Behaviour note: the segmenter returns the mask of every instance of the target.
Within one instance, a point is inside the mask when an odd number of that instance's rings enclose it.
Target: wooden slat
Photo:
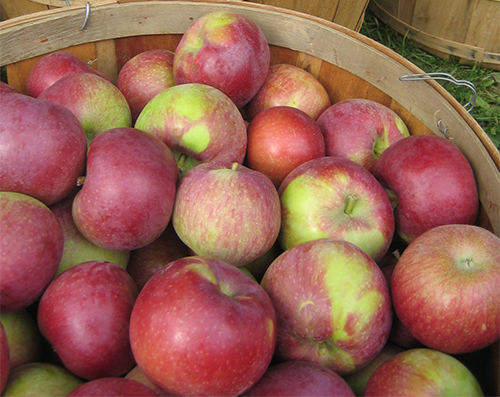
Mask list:
[[[495,53],[500,54],[500,1],[482,0],[478,0],[473,12],[464,43],[487,49],[489,53]]]
[[[34,2],[27,0],[0,0],[0,13],[2,19],[8,19],[17,17],[23,15],[34,13],[41,11],[48,10],[49,8],[47,5]]]

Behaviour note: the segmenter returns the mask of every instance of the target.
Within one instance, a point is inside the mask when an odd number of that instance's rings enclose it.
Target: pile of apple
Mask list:
[[[115,83],[70,53],[61,51],[43,57],[30,72],[24,94],[2,82],[0,98],[0,389],[7,395],[116,395],[276,396],[431,395],[482,395],[476,376],[455,355],[479,351],[497,341],[500,335],[500,238],[476,224],[479,208],[477,187],[471,165],[453,143],[439,136],[411,135],[402,119],[392,110],[374,101],[358,98],[332,103],[322,83],[305,70],[288,64],[270,65],[270,48],[262,31],[249,19],[236,13],[218,12],[200,17],[184,34],[174,53],[161,49],[142,52],[124,64]]]

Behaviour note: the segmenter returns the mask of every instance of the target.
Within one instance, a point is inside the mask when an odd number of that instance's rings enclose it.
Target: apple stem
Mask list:
[[[374,150],[374,153],[378,156],[376,157],[380,157],[380,156],[384,151],[386,149],[382,148],[375,147],[373,150]]]
[[[177,165],[178,163],[178,169],[180,174],[184,173],[183,172],[183,165],[187,157],[188,156],[184,153],[181,153]]]
[[[236,171],[236,168],[237,170],[239,164],[237,162],[233,162],[232,165],[231,169],[232,171]]]
[[[350,194],[347,196],[347,200],[346,205],[344,211],[345,214],[350,215],[358,199],[358,196],[355,194]]]
[[[77,178],[76,185],[77,186],[79,187],[83,185],[85,180],[85,176],[81,176]]]

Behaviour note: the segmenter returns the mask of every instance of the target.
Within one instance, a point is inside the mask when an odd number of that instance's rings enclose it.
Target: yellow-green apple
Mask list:
[[[262,173],[236,163],[214,161],[198,165],[192,169],[179,181],[172,217],[173,227],[181,240],[198,255],[216,258],[237,266],[245,266],[266,253],[276,241],[280,228],[280,205],[278,193],[272,182]]]
[[[156,95],[175,84],[173,76],[173,62],[174,52],[163,49],[152,49],[140,53],[128,60],[120,70],[117,77],[116,85],[126,98],[130,108],[132,116],[132,121],[134,124],[138,116],[146,104]]]
[[[303,111],[315,120],[332,104],[328,93],[319,80],[306,70],[294,65],[282,63],[271,65],[265,80],[262,86],[256,94],[245,107],[247,117],[250,121],[259,113],[271,107],[280,106],[288,106],[297,108]]]
[[[395,397],[412,396],[484,396],[478,381],[467,367],[455,358],[445,353],[431,349],[423,348],[417,348],[404,351],[392,357],[377,368],[373,373],[366,386],[364,396],[368,397],[375,396],[391,396]]]
[[[349,159],[363,166],[372,173],[379,158],[385,149],[395,142],[410,135],[406,125],[399,115],[390,108],[373,100],[358,98],[352,98],[335,103],[323,112],[317,120],[318,124],[323,132],[326,146],[326,154],[330,156],[337,156]]]
[[[138,292],[134,282],[126,271],[113,263],[101,261],[92,261],[79,264],[62,273],[52,281],[40,298],[37,314],[37,322],[41,333],[57,353],[65,368],[74,374],[84,379],[93,379],[108,376],[122,376],[132,369],[135,364],[130,345],[129,334],[129,320]]]
[[[128,265],[126,270],[132,277],[140,292],[146,283],[157,270],[172,261],[187,256],[191,254],[189,249],[180,239],[173,228],[171,221],[164,232],[155,240],[144,247],[131,251]]]
[[[248,135],[246,163],[249,167],[263,173],[278,187],[286,176],[299,165],[309,160],[325,156],[325,142],[322,132],[315,120],[302,110],[288,106],[276,106],[263,111],[251,120],[247,128],[247,137]]]
[[[263,397],[290,396],[319,396],[342,397],[354,397],[354,393],[346,382],[336,373],[330,369],[322,365],[306,361],[294,360],[290,361],[282,362],[271,365],[261,379],[249,390],[243,394],[244,397],[259,396]]]
[[[173,70],[175,82],[179,84],[190,83],[201,83],[210,85],[222,91],[240,108],[247,104],[260,88],[266,78],[270,63],[270,50],[266,37],[260,28],[250,19],[238,13],[227,11],[219,11],[206,14],[195,21],[184,33],[175,50]]]
[[[42,360],[42,352],[43,346],[42,337],[40,333],[34,316],[26,309],[22,309],[14,312],[4,312],[0,313],[0,321],[5,330],[9,344],[10,366],[12,368],[31,362],[37,362]]]
[[[40,93],[60,79],[65,76],[74,73],[88,73],[97,75],[110,81],[108,77],[95,69],[74,54],[66,51],[57,51],[44,56],[33,66],[28,75],[26,83],[26,90],[27,94],[33,97],[38,97]]]
[[[135,127],[157,137],[167,145],[173,152],[179,167],[181,177],[195,165],[210,161],[226,161],[243,163],[247,147],[247,138],[246,125],[240,112],[231,100],[221,91],[211,86],[195,83],[174,86],[167,89],[156,96],[146,105],[135,123]]]
[[[59,105],[40,100],[21,94],[0,95],[0,190],[20,192],[35,197],[47,205],[53,204],[68,195],[74,187],[79,176],[84,171],[87,146],[84,131],[76,117],[67,109]]]
[[[365,253],[355,245],[344,240],[325,238],[302,243],[285,251],[272,262],[261,281],[261,285],[271,299],[275,308],[278,327],[277,334],[276,357],[280,360],[302,360],[319,363],[328,367],[342,376],[355,372],[366,365],[378,355],[386,343],[391,327],[392,308],[387,283],[378,265]]]
[[[80,385],[84,384],[85,381],[73,374],[65,368],[59,365],[43,362],[32,362],[17,367],[12,370],[9,379],[2,395],[7,396],[39,396],[50,397],[65,396]]]
[[[394,308],[400,320],[418,340],[427,347],[451,354],[466,353],[481,349],[495,342],[500,336],[500,238],[485,228],[472,225],[456,224],[439,226],[425,232],[411,242],[402,254],[393,272],[391,280],[391,291]]]
[[[97,136],[104,131],[114,128],[131,127],[132,123],[131,111],[126,99],[119,89],[111,82],[102,77],[93,74],[85,73],[73,73],[60,79],[42,92],[37,98],[52,102],[63,106],[67,108],[74,114],[81,124],[85,132],[88,144]]]
[[[91,396],[96,397],[107,397],[111,396],[132,397],[158,397],[157,393],[149,387],[137,381],[120,377],[105,377],[89,381],[78,387],[65,396],[70,397],[87,397]]]
[[[37,300],[51,281],[56,273],[63,250],[63,236],[62,229],[56,218],[49,208],[40,201],[30,196],[21,193],[7,192],[0,192],[0,222],[2,233],[0,241],[0,308],[2,313],[20,310],[26,308]]]
[[[9,346],[6,332],[2,324],[0,322],[0,393],[2,393],[4,389],[8,379],[10,372],[10,357]]]
[[[323,238],[334,238],[346,240],[358,246],[377,262],[388,252],[395,229],[393,209],[386,191],[370,172],[360,165],[350,160],[339,157],[326,156],[305,162],[290,172],[279,187],[282,215],[282,226],[278,241],[284,250],[306,241]]]
[[[432,135],[413,135],[396,142],[384,151],[378,161],[374,174],[386,189],[390,191],[396,202],[395,215],[396,231],[402,239],[408,243],[425,231],[437,226],[447,224],[474,224],[478,215],[479,207],[478,191],[473,170],[467,159],[453,143],[445,138]]]
[[[168,396],[168,394],[162,390],[148,379],[144,373],[141,368],[137,365],[125,375],[124,378],[133,380],[141,383],[145,385],[150,388],[157,393],[158,396]]]
[[[242,272],[239,268],[217,259],[194,256],[189,256],[172,262],[153,275],[141,291],[133,308],[130,323],[130,341],[137,364],[151,381],[167,393],[176,395],[217,396],[241,395],[260,379],[269,365],[273,356],[276,340],[276,316],[272,302],[257,282]]]
[[[87,161],[87,173],[82,187],[73,200],[72,212],[75,225],[85,238],[99,246],[110,250],[125,251],[139,248],[148,244],[157,238],[166,228],[170,220],[174,201],[178,176],[177,166],[171,150],[157,138],[137,129],[131,127],[108,130],[97,136],[89,146]]]
[[[74,197],[77,191],[75,191],[62,200],[50,206],[49,207],[54,214],[61,225],[63,231],[64,241],[64,245],[62,257],[57,271],[56,276],[71,267],[77,264],[93,260],[108,261],[116,264],[125,269],[127,269],[130,255],[130,251],[119,251],[106,249],[96,245],[82,235],[75,224],[72,213],[72,209]]]
[[[386,344],[378,355],[365,366],[357,371],[344,377],[344,379],[351,388],[356,396],[363,397],[367,382],[375,370],[383,363],[395,355],[404,351],[404,348],[395,344],[387,343]]]

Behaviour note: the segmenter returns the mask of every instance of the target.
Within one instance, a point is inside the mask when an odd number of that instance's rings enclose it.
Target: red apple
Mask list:
[[[107,249],[119,251],[137,249],[146,245],[155,240],[166,228],[170,220],[175,196],[178,174],[176,162],[170,149],[157,138],[134,128],[120,128],[106,131],[95,138],[89,146],[87,161],[87,173],[81,189],[74,198],[72,210],[75,224],[82,235],[96,245]]]
[[[0,240],[0,267],[1,271],[0,284],[0,308],[2,312],[18,311],[27,307],[37,300],[51,281],[56,273],[63,250],[63,235],[61,227],[53,213],[40,201],[30,196],[18,192],[0,192],[0,223],[2,231],[2,236]]]
[[[10,358],[9,345],[6,332],[2,324],[0,322],[0,393],[2,393],[7,383],[8,378],[10,373]]]
[[[303,111],[315,120],[332,104],[328,93],[323,85],[311,73],[304,69],[294,65],[288,64],[275,64],[270,66],[265,80],[262,86],[256,94],[250,101],[245,108],[248,119],[251,120],[259,113],[269,108],[277,106],[288,106],[297,108]]]
[[[195,165],[211,161],[226,161],[242,163],[246,154],[247,144],[247,138],[246,125],[241,114],[235,105],[224,93],[213,87],[203,84],[194,83],[174,86],[162,92],[153,98],[145,107],[138,118],[135,127],[157,137],[167,145],[173,152],[178,164],[181,177]]]
[[[2,81],[0,81],[0,94],[9,93],[16,93],[20,94],[21,92],[11,86],[7,83]]]
[[[135,364],[130,345],[129,334],[129,321],[133,306],[138,293],[134,282],[125,270],[109,262],[90,261],[75,266],[60,274],[47,288],[39,302],[37,318],[40,331],[57,353],[64,366],[75,375],[85,379],[94,379],[109,376],[122,376],[133,368]]]
[[[380,182],[396,196],[397,206],[395,212],[396,230],[400,237],[408,243],[425,231],[439,225],[460,223],[465,224],[474,224],[478,215],[479,207],[478,193],[474,173],[467,159],[451,141],[441,137],[429,135],[412,135],[395,143],[385,150],[380,157],[374,174]]]
[[[128,372],[125,376],[126,379],[130,379],[141,383],[145,385],[150,388],[157,393],[158,396],[168,396],[168,394],[162,390],[148,379],[140,367],[136,365],[133,369]]]
[[[222,91],[240,108],[247,104],[258,91],[266,78],[269,69],[270,57],[270,50],[266,37],[258,26],[248,18],[238,13],[221,11],[206,14],[195,21],[184,33],[175,51],[173,70],[175,82],[180,84],[197,82],[210,85]]]
[[[277,106],[265,110],[258,114],[249,124],[247,130],[248,137],[246,162],[249,167],[265,174],[278,187],[286,176],[299,165],[309,160],[325,156],[325,144],[323,135],[317,123],[308,114],[297,108],[286,106]]]
[[[74,114],[81,124],[85,132],[87,138],[87,142],[91,142],[99,134],[107,130],[116,128],[131,127],[132,123],[131,112],[129,106],[125,97],[115,85],[108,80],[95,74],[83,73],[73,73],[60,79],[42,92],[37,98],[43,99],[66,107]]]
[[[157,393],[147,386],[135,380],[116,377],[106,377],[89,381],[78,387],[65,396],[70,397],[109,397],[113,396],[126,397],[158,397]]]
[[[29,72],[26,84],[27,94],[34,97],[38,97],[40,93],[60,79],[65,76],[74,73],[88,73],[97,75],[108,80],[110,79],[93,68],[87,63],[82,60],[75,55],[66,51],[59,51],[45,55],[41,58]]]
[[[388,107],[372,100],[357,98],[352,98],[335,103],[325,110],[317,120],[318,124],[323,132],[326,146],[326,154],[330,156],[337,156],[349,159],[363,166],[372,173],[380,156],[386,148],[395,142],[410,135],[407,126],[398,114]]]
[[[199,165],[189,171],[179,182],[172,217],[172,224],[180,239],[198,255],[216,258],[237,266],[243,266],[253,261],[266,253],[276,241],[280,228],[280,204],[277,190],[271,181],[263,174],[236,163],[214,161]]]
[[[401,321],[417,339],[427,347],[452,354],[465,353],[475,351],[494,343],[500,336],[500,238],[486,229],[472,225],[457,224],[438,226],[420,235],[405,249],[394,270],[391,280],[391,289],[394,308]]]
[[[121,91],[127,100],[132,114],[132,121],[135,122],[138,116],[146,104],[157,94],[175,84],[173,76],[173,64],[174,52],[162,49],[154,49],[142,52],[128,60],[118,73],[116,84],[117,88]]]
[[[344,240],[325,238],[302,243],[287,250],[272,262],[261,281],[261,285],[271,299],[276,311],[278,328],[277,335],[276,358],[282,360],[302,360],[319,363],[328,367],[342,376],[355,372],[365,366],[378,355],[386,343],[391,327],[392,308],[387,283],[378,265],[365,253],[355,245]]]
[[[338,157],[325,156],[305,162],[289,173],[280,186],[279,190],[282,213],[282,225],[279,239],[281,246],[285,250],[306,241],[323,238],[334,238],[346,240],[358,246],[377,262],[384,257],[392,242],[394,231],[394,218],[392,206],[385,190],[370,172],[358,164],[350,160]]]
[[[294,361],[283,362],[271,365],[261,379],[249,390],[242,395],[246,397],[257,396],[265,397],[288,396],[306,396],[311,397],[315,396],[322,397],[328,396],[335,397],[354,397],[354,393],[348,385],[337,373],[322,365],[305,361],[294,360]]]
[[[0,95],[0,112],[1,116],[0,131],[0,191],[15,191],[35,197],[47,205],[55,203],[68,195],[76,184],[77,179],[84,170],[87,145],[83,129],[75,116],[67,108],[21,94]]]
[[[389,359],[377,368],[368,381],[364,396],[368,397],[375,396],[391,396],[395,397],[412,396],[483,396],[481,388],[475,377],[460,361],[449,355],[439,351],[423,348],[406,350]]]
[[[214,395],[225,396],[242,394],[260,379],[271,362],[276,343],[276,320],[274,308],[268,296],[258,283],[237,268],[220,260],[191,256],[174,261],[152,276],[140,293],[132,312],[130,326],[130,340],[137,364],[151,381],[169,394],[205,396]]]

